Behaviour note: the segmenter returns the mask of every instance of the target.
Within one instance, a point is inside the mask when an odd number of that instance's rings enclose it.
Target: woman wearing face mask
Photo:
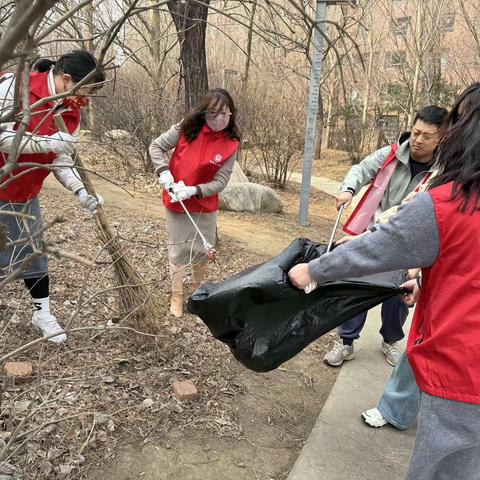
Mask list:
[[[35,237],[36,247],[41,248],[43,230],[40,205],[38,197],[44,181],[51,171],[62,185],[74,194],[83,208],[94,211],[102,199],[88,195],[73,165],[72,156],[80,128],[80,107],[88,104],[88,98],[98,87],[97,83],[105,80],[105,73],[97,71],[88,83],[77,91],[74,96],[48,102],[31,109],[31,119],[21,142],[17,161],[20,165],[25,162],[47,165],[68,165],[64,167],[51,169],[24,167],[18,166],[7,176],[3,170],[8,161],[18,123],[3,123],[0,135],[0,221],[6,226],[9,244],[27,237],[28,231]],[[49,298],[49,281],[47,257],[33,252],[31,244],[20,241],[0,252],[0,281],[20,268],[22,272],[16,278],[22,278],[31,295],[35,309],[32,321],[33,326],[40,330],[44,337],[63,331],[55,317],[50,313]],[[30,85],[29,104],[33,105],[40,100],[67,92],[96,68],[96,60],[88,51],[78,50],[62,56],[56,61],[42,59],[34,66],[34,70],[30,75]],[[7,73],[0,76],[0,117],[12,111],[14,103],[15,74]],[[69,133],[59,133],[55,123],[54,114],[61,114]],[[1,212],[22,212],[34,217],[26,227],[20,217],[8,215]],[[67,339],[64,333],[49,338],[51,342],[62,343]]]
[[[240,142],[240,135],[237,128],[235,116],[236,112],[233,100],[228,92],[222,89],[213,89],[208,92],[200,104],[182,121],[153,141],[150,147],[150,154],[163,189],[163,203],[166,208],[170,269],[172,281],[171,313],[177,317],[183,316],[183,278],[187,265],[192,264],[193,287],[198,288],[206,273],[207,256],[202,241],[178,201],[181,200],[210,244],[215,245],[217,212],[219,202],[217,194],[225,188],[232,172]],[[169,162],[167,152],[176,148]]]

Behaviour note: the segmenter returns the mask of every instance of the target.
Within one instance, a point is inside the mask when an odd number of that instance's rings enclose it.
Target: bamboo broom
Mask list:
[[[151,289],[147,288],[146,282],[136,270],[128,259],[125,251],[110,227],[107,216],[103,207],[99,205],[95,217],[98,237],[109,253],[112,259],[118,285],[120,289],[120,305],[127,318],[133,319],[138,330],[152,333],[158,330],[158,318],[160,310],[160,306],[157,301],[158,296],[152,293]],[[78,171],[88,194],[96,196],[95,189],[88,173],[85,169],[77,150],[74,156],[76,166],[80,167]],[[62,132],[69,132],[62,117],[61,113],[56,113],[55,118],[56,127]]]

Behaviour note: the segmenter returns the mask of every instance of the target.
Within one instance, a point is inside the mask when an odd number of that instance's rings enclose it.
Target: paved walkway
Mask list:
[[[337,181],[331,180],[325,177],[319,177],[311,176],[311,186],[328,194],[333,196],[337,196],[340,190],[342,183]],[[302,174],[298,172],[290,172],[289,175],[289,180],[296,183],[301,183],[302,179]]]
[[[403,432],[388,426],[377,429],[367,426],[360,417],[361,411],[375,406],[392,371],[380,350],[381,337],[378,333],[380,325],[380,306],[370,312],[360,340],[356,344],[356,358],[343,365],[335,384],[287,480],[385,480],[402,480],[405,475],[414,441],[415,427]]]

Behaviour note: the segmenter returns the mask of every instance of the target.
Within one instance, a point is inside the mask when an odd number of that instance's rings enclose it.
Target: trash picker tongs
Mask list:
[[[207,240],[190,214],[184,203],[178,195],[174,193],[170,190],[172,194],[180,204],[196,231],[198,233],[202,240],[204,248],[205,248],[206,254],[209,260],[214,261],[215,259],[215,253],[216,253],[215,249]]]
[[[345,205],[343,204],[342,204],[339,209],[335,223],[333,228],[332,231],[325,253],[329,253],[333,244],[337,229],[338,229],[339,222],[342,214],[345,209]],[[316,289],[318,285],[317,282],[314,281],[310,283],[304,288],[305,293],[310,293],[315,289]]]

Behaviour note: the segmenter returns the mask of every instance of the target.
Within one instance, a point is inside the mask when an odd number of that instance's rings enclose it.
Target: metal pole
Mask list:
[[[316,124],[318,109],[318,100],[320,93],[321,64],[323,53],[323,37],[320,32],[320,28],[323,28],[326,14],[326,0],[317,0],[316,13],[315,19],[316,23],[313,36],[313,56],[309,92],[307,120],[304,151],[304,159],[300,198],[299,223],[304,226],[308,224],[308,211],[311,182],[312,166],[314,154],[316,131]]]

